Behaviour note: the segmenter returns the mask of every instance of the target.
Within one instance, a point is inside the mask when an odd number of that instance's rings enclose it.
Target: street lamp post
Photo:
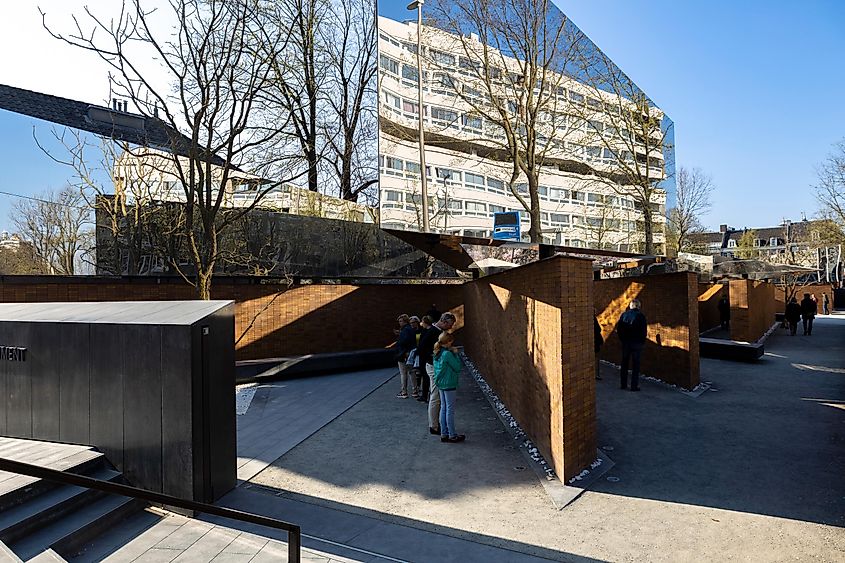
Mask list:
[[[406,7],[410,11],[417,10],[417,53],[418,87],[418,132],[420,160],[421,193],[423,206],[422,219],[423,224],[422,227],[423,232],[427,232],[430,230],[429,223],[429,217],[426,170],[425,158],[423,89],[422,50],[422,7],[425,0],[415,0]]]

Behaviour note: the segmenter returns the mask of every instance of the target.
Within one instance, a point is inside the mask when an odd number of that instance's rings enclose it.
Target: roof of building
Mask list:
[[[163,325],[190,325],[232,304],[232,301],[214,300],[194,300],[192,301],[162,301],[59,303],[0,303],[0,321],[69,323]]]
[[[183,156],[188,156],[188,150],[191,143],[190,139],[159,119],[115,110],[105,107],[6,85],[0,84],[0,108],[39,119],[91,133],[103,137],[142,146],[157,148]],[[215,154],[210,160],[214,164],[222,166],[226,162]]]

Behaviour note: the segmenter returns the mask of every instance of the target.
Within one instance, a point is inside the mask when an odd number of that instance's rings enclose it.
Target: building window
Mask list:
[[[402,160],[394,157],[386,156],[385,161],[387,170],[386,173],[396,175],[402,176],[404,167]]]
[[[455,199],[450,199],[452,200],[448,200],[447,206],[448,210],[460,212],[463,211],[463,201]]]
[[[550,216],[551,223],[555,224],[559,224],[568,225],[569,223],[569,215],[555,213],[551,213]]]
[[[481,131],[482,127],[482,118],[475,116],[467,115],[463,115],[463,123],[466,128],[477,130]]]
[[[410,114],[415,117],[418,116],[419,110],[418,104],[407,100],[402,100],[402,111],[407,114]]]
[[[405,166],[406,173],[418,176],[420,175],[420,167],[419,163],[408,161],[406,161]]]
[[[574,91],[569,91],[569,96],[570,100],[576,103],[584,103],[585,99],[585,96],[581,94]]]
[[[416,83],[418,80],[418,73],[417,68],[403,63],[402,68],[402,78],[409,81]]]
[[[481,202],[467,201],[465,203],[465,211],[467,215],[486,216],[487,214],[487,204]]]
[[[549,198],[554,201],[563,201],[569,199],[569,191],[564,189],[558,188],[549,188]]]
[[[769,240],[769,245],[773,247],[775,246],[779,246],[779,239],[776,237],[771,237]]]
[[[496,213],[500,213],[505,212],[505,208],[506,207],[492,204],[489,204],[489,210],[490,214]]]
[[[478,74],[481,65],[477,62],[465,57],[459,57],[459,67],[464,71],[469,71],[464,73],[473,75]]]
[[[436,174],[438,178],[445,181],[449,181],[459,183],[461,182],[461,171],[452,170],[447,168],[436,167]]]
[[[454,96],[457,88],[455,81],[449,74],[441,73],[436,73],[433,75],[434,83],[433,85],[439,93],[444,93],[448,95]]]
[[[601,205],[603,202],[603,196],[600,194],[591,193],[587,193],[587,199],[588,205]]]
[[[604,130],[604,125],[601,121],[595,120],[588,120],[587,123],[588,129],[600,132]]]
[[[449,66],[453,66],[455,63],[455,58],[453,55],[431,49],[430,54],[432,60],[442,65]]]
[[[396,95],[386,91],[384,92],[385,98],[385,104],[393,108],[397,108],[397,109],[401,107],[401,101],[400,97]]]
[[[737,244],[735,239],[730,239],[729,238],[727,247],[730,248],[736,248]]]
[[[504,183],[500,180],[493,178],[487,177],[487,184],[489,191],[504,192]]]
[[[467,172],[465,174],[465,182],[468,187],[483,189],[485,182],[484,176],[479,175]]]
[[[382,204],[382,208],[397,208],[401,209],[403,206],[402,202],[403,200],[403,194],[400,192],[392,190],[384,190],[384,198]]]
[[[381,68],[390,73],[397,75],[399,74],[399,65],[398,61],[394,60],[389,57],[385,55],[380,55],[380,64]]]
[[[451,123],[456,122],[458,118],[457,112],[445,108],[435,107],[433,106],[431,109],[431,115],[432,119],[444,122]]]
[[[476,230],[464,229],[464,236],[471,237],[483,238],[487,237],[487,231],[481,230]]]

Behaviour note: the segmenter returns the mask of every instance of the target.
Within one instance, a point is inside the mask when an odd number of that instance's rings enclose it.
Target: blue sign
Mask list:
[[[519,241],[521,237],[520,222],[519,212],[515,211],[509,211],[507,212],[500,212],[494,213],[493,239],[506,240],[515,240]]]

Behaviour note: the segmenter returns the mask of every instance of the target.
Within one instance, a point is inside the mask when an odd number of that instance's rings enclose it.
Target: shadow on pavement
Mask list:
[[[845,318],[818,318],[812,336],[790,336],[779,330],[766,342],[767,354],[757,363],[742,363],[705,359],[701,363],[701,380],[713,382],[712,390],[695,400],[647,380],[639,394],[620,390],[617,372],[606,366],[604,380],[597,383],[597,409],[599,445],[613,447],[609,454],[616,464],[610,475],[619,478],[618,482],[599,481],[592,490],[618,495],[725,509],[845,527],[845,409]]]
[[[301,526],[303,537],[303,546],[357,561],[382,562],[392,560],[406,561],[539,563],[545,561],[584,563],[598,562],[602,560],[559,551],[397,516],[305,495],[295,494],[270,487],[247,485],[227,494],[218,504],[293,522]],[[206,521],[223,524],[244,531],[283,541],[287,538],[284,532],[241,522],[230,522],[214,517],[202,517]]]

